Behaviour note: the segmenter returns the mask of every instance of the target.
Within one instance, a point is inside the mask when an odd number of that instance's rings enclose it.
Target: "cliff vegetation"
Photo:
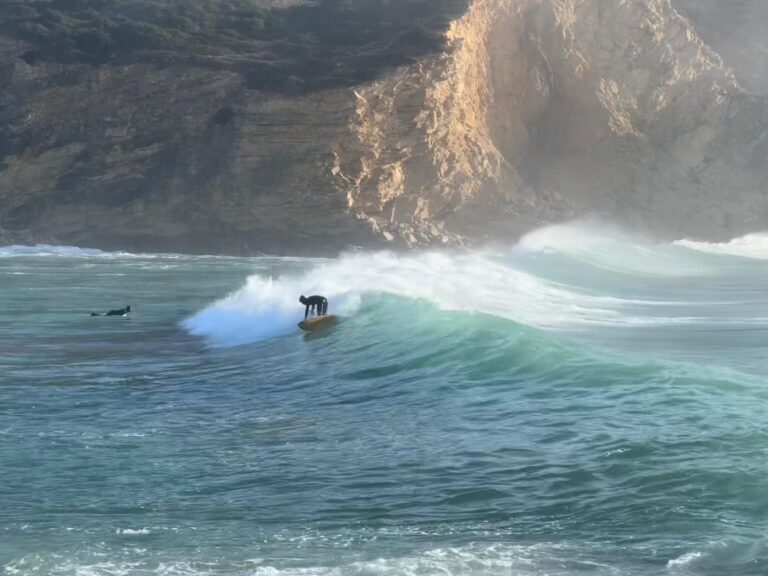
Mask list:
[[[431,0],[319,0],[315,2],[298,2],[271,0],[1,0],[0,5],[0,31],[29,43],[31,47],[23,57],[31,65],[41,59],[62,62],[84,62],[97,65],[145,62],[161,63],[188,62],[211,67],[234,68],[250,72],[254,87],[279,89],[290,75],[316,89],[374,78],[382,68],[403,64],[425,54],[440,50],[444,45],[443,31],[464,6],[464,0],[446,0],[436,12]]]

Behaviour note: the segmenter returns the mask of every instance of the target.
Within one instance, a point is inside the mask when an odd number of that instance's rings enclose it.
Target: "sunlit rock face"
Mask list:
[[[659,236],[723,237],[768,227],[767,101],[751,92],[698,36],[695,13],[682,17],[668,0],[476,0],[447,27],[445,48],[413,59],[410,64],[381,69],[372,81],[312,91],[303,90],[301,77],[285,83],[282,90],[261,91],[240,71],[208,68],[195,64],[100,66],[25,61],[28,47],[18,40],[0,37],[0,224],[6,235],[44,236],[72,243],[136,249],[241,252],[333,251],[348,245],[453,245],[511,238],[542,224],[593,214]]]
[[[471,237],[513,235],[539,223],[595,214],[659,235],[725,236],[766,225],[765,133],[766,109],[764,100],[747,95],[718,56],[700,40],[690,22],[678,14],[668,0],[517,1],[477,0],[449,32],[451,50],[445,56],[418,64],[356,91],[357,110],[351,126],[353,137],[342,145],[337,162],[338,185],[349,190],[350,208],[370,217],[373,228],[387,228],[413,242],[414,224],[439,222]]]

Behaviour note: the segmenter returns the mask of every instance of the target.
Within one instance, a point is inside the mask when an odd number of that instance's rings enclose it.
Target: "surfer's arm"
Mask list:
[[[310,305],[306,305],[305,310],[305,320],[308,317]]]

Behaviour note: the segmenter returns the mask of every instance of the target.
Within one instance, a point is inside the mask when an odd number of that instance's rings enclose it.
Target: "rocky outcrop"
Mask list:
[[[523,218],[528,227],[541,220],[545,207],[543,193],[539,203],[520,175],[517,167],[528,136],[521,118],[534,116],[547,100],[548,86],[537,77],[536,63],[521,53],[522,19],[518,3],[475,3],[465,17],[455,22],[448,33],[450,51],[445,56],[421,62],[355,91],[357,107],[351,130],[354,137],[340,144],[334,168],[338,187],[347,190],[350,208],[373,227],[409,244],[428,242],[431,236],[445,243],[452,238],[444,234],[445,227],[462,236],[477,237],[481,227],[490,230],[489,219],[510,229],[519,229]]]
[[[349,206],[370,218],[373,229],[385,229],[413,243],[424,223],[440,222],[471,237],[514,235],[536,224],[592,213],[661,235],[726,236],[766,225],[765,100],[744,93],[717,54],[702,43],[690,22],[678,14],[668,0],[517,1],[477,0],[449,32],[451,51],[445,58],[418,64],[357,91],[357,113],[351,129],[355,137],[341,148],[335,167],[340,187],[350,190]]]
[[[25,61],[22,41],[0,38],[0,228],[57,237],[67,243],[134,249],[234,252],[326,252],[352,244],[446,245],[512,237],[541,224],[593,213],[663,236],[723,237],[763,228],[768,224],[767,167],[768,102],[742,88],[717,54],[701,41],[693,25],[666,0],[474,0],[465,14],[450,24],[445,52],[421,57],[366,83],[306,93],[299,78],[280,93],[258,91],[241,72],[188,64],[103,66]]]

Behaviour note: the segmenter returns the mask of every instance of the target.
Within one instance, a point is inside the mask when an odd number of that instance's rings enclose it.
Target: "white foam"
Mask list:
[[[682,568],[686,568],[698,560],[703,556],[701,552],[689,552],[684,554],[678,558],[675,558],[667,562],[667,569],[669,570],[676,571]]]
[[[279,568],[271,566],[260,566],[255,569],[254,576],[387,576],[391,575],[406,576],[446,576],[471,574],[480,576],[507,575],[512,573],[524,575],[546,573],[536,569],[536,556],[531,549],[512,547],[497,547],[491,546],[483,548],[476,547],[436,549],[428,551],[420,555],[400,558],[383,558],[330,567],[294,568]],[[547,572],[553,575],[557,572]]]
[[[768,260],[768,233],[754,233],[737,238],[725,243],[711,243],[688,240],[680,240],[673,244],[702,252],[714,254],[736,256],[753,259],[764,260]]]
[[[592,574],[600,575],[619,574],[614,567],[579,558],[579,552],[566,546],[544,544],[527,546],[498,544],[494,545],[472,545],[461,547],[439,548],[408,556],[360,561],[330,567],[282,568],[266,564],[255,568],[254,576],[453,576],[466,575],[481,576],[507,576],[514,574],[521,576],[566,576],[587,571]]]
[[[691,552],[682,555],[675,559],[669,560],[667,564],[667,568],[672,568],[686,566],[694,562],[703,556],[701,552]]]
[[[336,556],[306,567],[287,567],[266,559],[238,561],[192,560],[166,560],[158,562],[140,549],[133,549],[137,555],[126,558],[124,554],[117,561],[110,561],[104,552],[71,558],[54,555],[32,555],[7,564],[5,568],[8,574],[42,575],[47,574],[70,574],[82,576],[151,576],[222,576],[227,575],[260,576],[507,576],[514,574],[521,576],[566,576],[587,571],[591,574],[608,576],[623,573],[613,567],[583,558],[584,551],[564,546],[543,544],[527,546],[498,544],[494,545],[473,545],[451,548],[439,548],[403,556],[353,561],[345,560]]]
[[[118,529],[117,534],[129,536],[142,535],[147,535],[151,534],[150,528],[142,528],[136,529],[126,528],[124,529]]]

